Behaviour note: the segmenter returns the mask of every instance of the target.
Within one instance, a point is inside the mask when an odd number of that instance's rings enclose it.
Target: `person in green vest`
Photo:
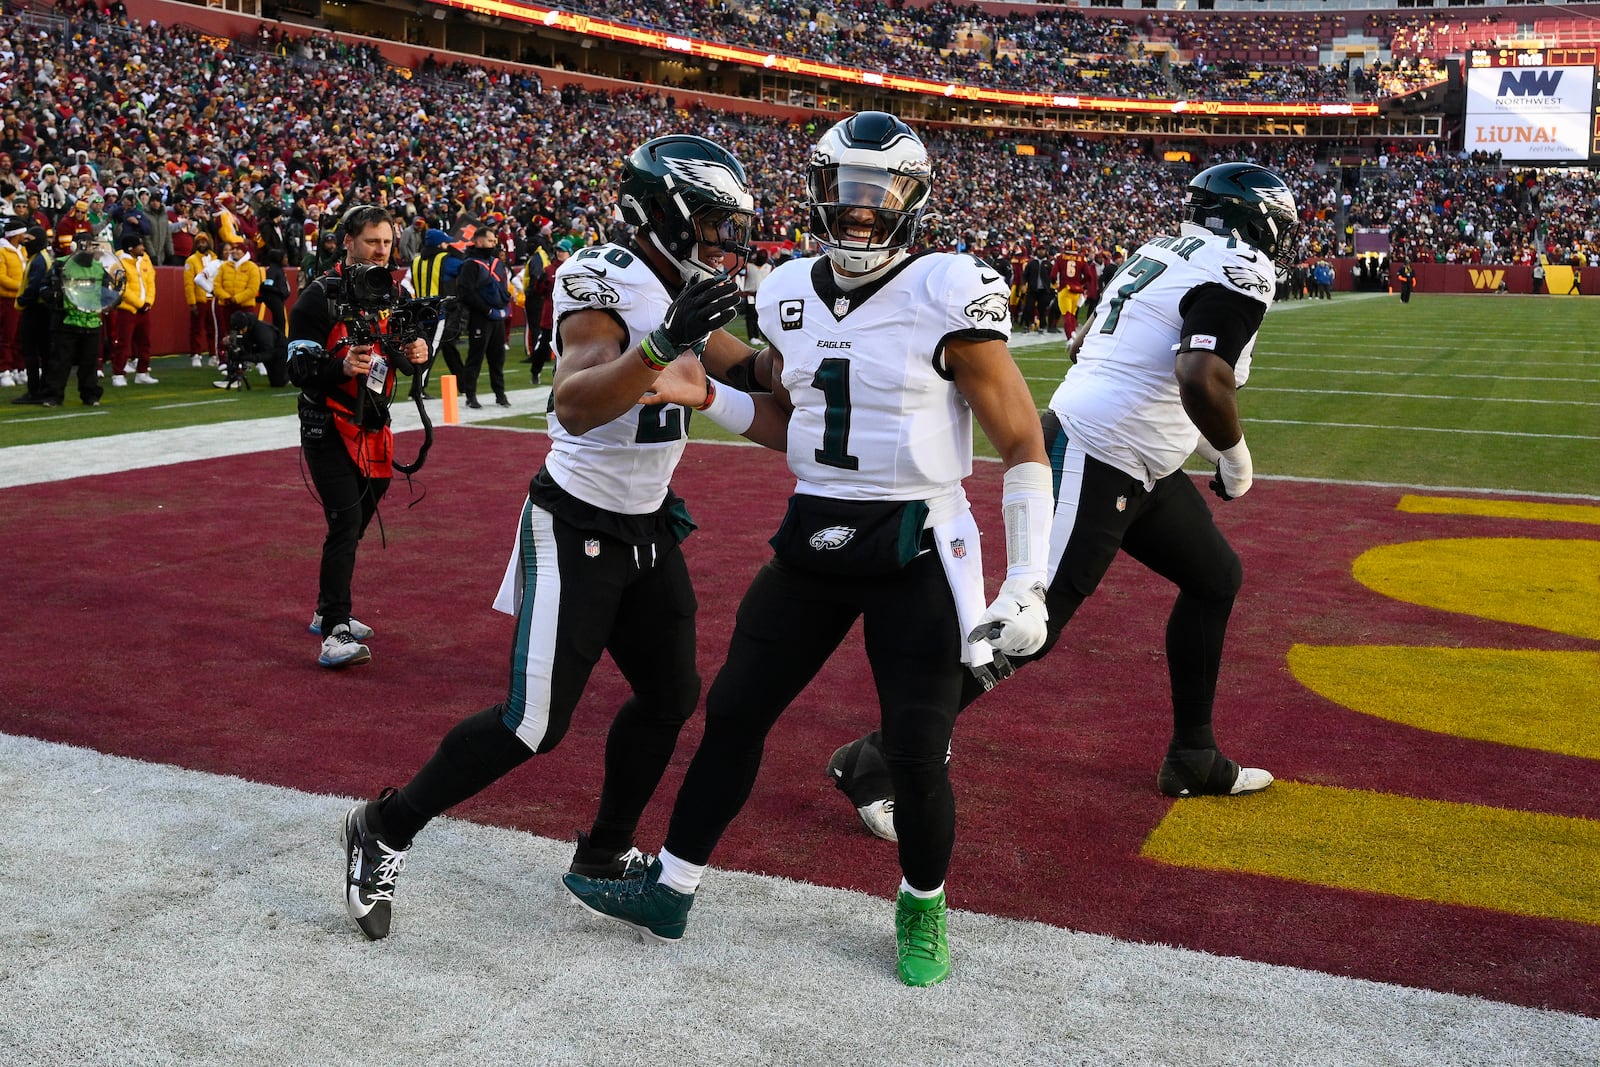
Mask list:
[[[74,235],[72,254],[58,259],[52,269],[52,338],[41,403],[45,406],[59,406],[64,400],[67,383],[73,369],[77,369],[79,397],[85,406],[99,406],[103,390],[97,375],[102,343],[102,331],[108,310],[118,304],[125,279],[123,271],[98,253],[92,230]]]

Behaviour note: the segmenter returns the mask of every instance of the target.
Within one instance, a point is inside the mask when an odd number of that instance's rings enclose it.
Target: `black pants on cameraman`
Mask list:
[[[498,402],[506,403],[504,372],[505,348],[505,330],[504,321],[468,314],[468,354],[461,391],[469,401],[475,401],[480,370],[487,357],[490,385]]]
[[[349,621],[352,608],[352,584],[357,548],[392,479],[364,475],[331,424],[330,414],[327,438],[316,440],[301,434],[305,462],[323,507],[327,528],[321,556],[317,613],[321,615],[323,634],[330,633],[334,627]]]
[[[103,392],[98,373],[102,342],[102,331],[100,327],[91,328],[57,325],[52,332],[50,357],[46,365],[44,385],[44,401],[58,405],[64,402],[67,384],[73,370],[77,371],[79,397],[84,404],[92,406],[100,402]]]

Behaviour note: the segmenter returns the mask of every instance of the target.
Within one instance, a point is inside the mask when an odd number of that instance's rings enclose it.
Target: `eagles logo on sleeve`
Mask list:
[[[969,303],[964,309],[965,315],[974,322],[980,324],[990,321],[998,323],[1006,321],[1009,317],[1009,309],[1005,295],[994,292],[989,292]]]
[[[597,274],[586,272],[572,272],[562,275],[561,280],[565,293],[575,300],[597,307],[605,307],[614,306],[620,303],[620,296],[617,290]]]
[[[1223,274],[1231,284],[1243,291],[1264,294],[1272,292],[1271,283],[1259,272],[1250,268],[1236,264],[1228,264],[1223,267]]]

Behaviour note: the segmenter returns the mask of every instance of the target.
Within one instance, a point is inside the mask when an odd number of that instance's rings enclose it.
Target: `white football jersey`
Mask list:
[[[1213,283],[1270,307],[1274,298],[1274,265],[1267,255],[1248,245],[1185,223],[1181,235],[1149,241],[1128,258],[1106,286],[1075,364],[1053,396],[1050,404],[1072,440],[1092,456],[1144,482],[1147,487],[1181,467],[1198,443],[1199,434],[1182,405],[1175,370],[1182,325],[1181,302],[1195,288]],[[1247,380],[1255,337],[1251,336],[1234,368],[1238,386]]]
[[[762,333],[783,357],[782,381],[794,405],[788,428],[788,463],[797,480],[796,492],[848,500],[928,500],[935,515],[943,514],[960,491],[960,482],[972,469],[972,414],[942,365],[942,349],[952,336],[1009,339],[1008,287],[1000,273],[963,254],[927,253],[907,259],[881,279],[850,291],[839,289],[827,258],[791,261],[776,268],[756,293]]]
[[[560,423],[552,407],[547,417],[551,444],[546,469],[562,489],[589,504],[621,514],[647,514],[656,510],[665,498],[671,477],[686,445],[687,412],[679,405],[636,406],[612,421],[580,435],[569,433]],[[614,317],[625,329],[624,352],[661,324],[672,298],[662,281],[637,253],[611,243],[583,249],[561,265],[554,280],[553,305],[557,353],[559,358],[559,325],[565,314],[586,309],[600,310]]]

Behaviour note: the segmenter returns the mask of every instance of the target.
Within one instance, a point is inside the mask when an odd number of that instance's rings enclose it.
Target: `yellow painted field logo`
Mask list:
[[[1600,821],[1479,805],[1451,804],[1392,794],[1284,781],[1245,803],[1223,799],[1178,802],[1146,840],[1141,854],[1174,865],[1246,872],[1325,886],[1600,925]],[[1417,729],[1496,744],[1600,761],[1600,650],[1562,651],[1537,649],[1295,644],[1288,652],[1288,669],[1303,686],[1352,711]],[[1363,552],[1352,564],[1353,577],[1373,592],[1402,602],[1600,643],[1600,540],[1576,538],[1465,537],[1381,545]],[[1408,496],[1398,503],[1401,512],[1518,519],[1589,525],[1600,523],[1600,507]]]

